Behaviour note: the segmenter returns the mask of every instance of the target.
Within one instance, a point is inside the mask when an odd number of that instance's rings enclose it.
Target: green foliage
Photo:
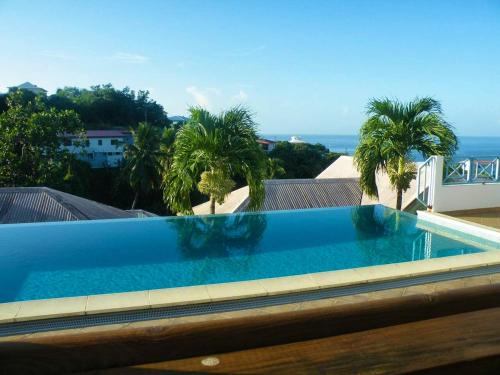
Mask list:
[[[53,185],[54,188],[62,190],[75,195],[84,197],[89,195],[90,188],[90,181],[92,170],[89,163],[79,160],[73,158],[72,157],[67,167],[67,171],[63,178],[62,182],[58,182]]]
[[[191,194],[200,181],[203,172],[209,172],[217,176],[224,176],[220,180],[225,184],[230,179],[243,178],[249,186],[250,208],[257,208],[262,204],[264,196],[263,178],[266,171],[266,157],[257,142],[256,128],[251,113],[243,107],[235,107],[216,116],[201,108],[190,108],[191,120],[178,131],[174,146],[174,152],[171,167],[164,176],[164,199],[171,209],[183,213],[192,213]],[[212,212],[214,211],[216,197],[211,194]]]
[[[214,170],[212,171],[206,171],[202,172],[199,182],[197,186],[199,191],[203,194],[209,196],[214,199],[217,203],[221,204],[224,202],[225,198],[232,190],[235,186],[235,182],[230,178],[224,174],[223,170]]]
[[[111,84],[92,86],[90,90],[73,87],[67,87],[57,90],[56,94],[52,95],[47,98],[48,105],[60,109],[71,109],[79,114],[87,129],[128,128],[135,128],[139,122],[146,121],[150,124],[155,126],[162,127],[168,126],[170,122],[163,107],[149,97],[149,92],[140,90],[137,93],[127,87],[122,90],[115,89]]]
[[[161,151],[162,137],[158,129],[146,123],[140,123],[137,129],[133,131],[134,144],[127,146],[124,155],[124,171],[131,187],[135,192],[135,197],[131,208],[134,209],[140,194],[147,194],[151,191],[159,187],[161,181],[162,161],[162,155]]]
[[[416,166],[411,160],[411,152],[415,151],[426,157],[432,155],[450,156],[455,152],[458,142],[451,125],[443,119],[440,103],[431,98],[418,98],[408,103],[403,103],[386,99],[379,100],[375,99],[370,101],[367,112],[369,117],[362,126],[360,133],[360,141],[354,155],[354,160],[361,175],[360,182],[363,191],[368,195],[377,197],[376,173],[380,170],[387,171],[391,184],[397,192],[397,209],[401,208],[403,192],[407,190],[416,173]]]
[[[278,142],[273,150],[269,154],[270,157],[281,161],[281,164],[285,171],[285,174],[281,176],[277,175],[276,177],[291,178],[314,178],[319,174],[335,160],[340,156],[340,154],[331,152],[324,146],[320,144],[297,143],[283,142]]]
[[[267,162],[266,179],[276,179],[286,175],[286,171],[283,167],[283,162],[281,159],[275,158],[267,158]]]
[[[60,148],[60,135],[67,133],[78,134],[82,132],[82,124],[77,114],[70,110],[57,110],[46,106],[41,97],[32,97],[30,101],[22,91],[15,91],[7,96],[7,110],[0,114],[0,186],[38,186],[43,185],[56,186],[61,184],[73,160],[73,156]]]

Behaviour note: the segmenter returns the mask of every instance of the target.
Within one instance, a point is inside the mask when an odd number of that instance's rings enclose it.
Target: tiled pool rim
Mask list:
[[[351,286],[371,284],[394,280],[400,280],[459,271],[496,266],[500,266],[500,250],[407,262],[335,271],[331,271],[265,279],[163,289],[74,297],[4,303],[0,304],[0,324],[5,324],[59,318],[92,315],[193,305],[276,296]],[[443,215],[426,212],[419,212],[419,219],[465,232],[470,234],[500,242],[500,231],[488,227],[459,220]]]

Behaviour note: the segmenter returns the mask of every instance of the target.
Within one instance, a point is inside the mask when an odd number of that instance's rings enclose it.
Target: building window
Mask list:
[[[83,147],[81,146],[89,147],[90,145],[90,141],[88,140],[82,141],[81,139],[77,139],[72,141],[72,145],[76,147]]]
[[[112,156],[113,154],[113,152],[108,152],[107,154],[108,156]]]
[[[88,153],[90,154],[87,154],[87,156],[89,160],[93,160],[94,159],[94,155],[92,153]]]
[[[121,152],[115,152],[115,156],[116,154],[117,156],[121,155]]]
[[[100,138],[98,141],[98,145],[101,146],[102,146],[102,141]]]
[[[111,141],[111,145],[117,146],[119,141],[117,140],[119,139],[112,139]]]

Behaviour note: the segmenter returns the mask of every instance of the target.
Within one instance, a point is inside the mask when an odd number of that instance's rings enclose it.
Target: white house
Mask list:
[[[86,133],[86,141],[73,135],[68,135],[64,137],[63,145],[68,151],[77,155],[79,159],[89,162],[93,168],[117,167],[123,159],[124,155],[125,146],[133,143],[133,138],[131,132],[119,130],[88,130]]]
[[[265,139],[261,138],[263,139],[258,139],[257,142],[262,148],[263,150],[267,152],[270,152],[275,148],[276,144],[277,143],[271,140]]]
[[[9,87],[9,91],[14,91],[20,89],[29,91],[37,95],[41,94],[42,95],[46,95],[48,91],[44,89],[33,84],[29,82],[26,82],[16,86]]]

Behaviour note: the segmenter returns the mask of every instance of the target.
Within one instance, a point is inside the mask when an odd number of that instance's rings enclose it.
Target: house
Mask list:
[[[264,180],[265,194],[264,202],[261,208],[262,211],[271,211],[316,208],[336,207],[358,205],[361,203],[362,195],[358,179],[349,178],[345,179],[290,179]],[[216,213],[231,213],[248,211],[249,197],[249,187],[245,186],[230,193],[222,205],[216,204]],[[210,214],[210,203],[206,202],[192,208],[196,215]]]
[[[117,167],[122,161],[124,157],[125,146],[134,143],[131,131],[115,130],[88,130],[86,133],[86,139],[83,140],[75,135],[65,135],[63,142],[63,147],[72,153],[76,154],[79,159],[85,161],[89,162],[92,168]]]
[[[24,90],[29,91],[35,94],[36,95],[46,95],[48,91],[44,89],[33,84],[29,82],[25,82],[17,86],[13,86],[8,88],[9,92],[17,90]]]
[[[53,189],[45,187],[14,187],[10,188],[0,188],[0,224],[67,221],[125,218],[130,218],[139,217],[136,213],[123,210]]]
[[[261,146],[264,151],[269,152],[270,152],[275,148],[276,142],[271,140],[261,138],[257,140],[257,143]]]

